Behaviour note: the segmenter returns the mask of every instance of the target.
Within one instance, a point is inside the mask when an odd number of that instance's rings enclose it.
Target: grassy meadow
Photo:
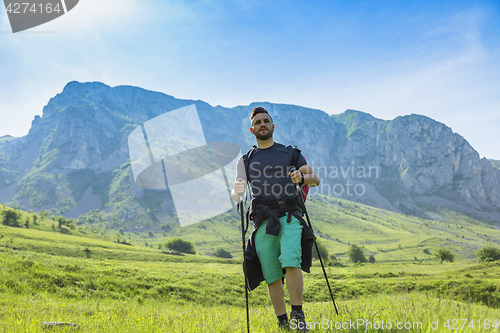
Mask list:
[[[64,327],[53,329],[57,331],[110,332],[244,332],[246,328],[244,288],[240,265],[230,260],[226,263],[216,262],[196,262],[196,256],[184,256],[182,262],[149,262],[103,259],[75,258],[2,248],[1,252],[0,299],[0,332],[46,332],[43,322],[68,322],[77,324],[80,328]],[[373,327],[367,331],[387,331],[388,322],[395,327],[400,323],[406,332],[435,331],[428,324],[438,321],[441,333],[448,319],[467,319],[466,328],[472,320],[476,328],[461,331],[499,331],[492,327],[486,329],[485,322],[492,326],[500,317],[498,289],[499,285],[500,266],[494,262],[467,266],[456,264],[445,269],[440,265],[417,265],[413,263],[396,268],[386,264],[373,267],[366,264],[356,267],[327,267],[340,315],[336,316],[319,266],[313,267],[312,273],[305,275],[305,310],[308,321],[316,326],[317,331],[336,331],[335,326],[356,322],[355,329],[351,326],[345,331],[364,332],[368,321],[375,325],[385,324],[385,329]],[[272,309],[263,285],[250,294],[250,315],[252,332],[277,332]]]
[[[176,227],[146,235],[130,232],[119,233],[89,225],[60,226],[49,216],[41,216],[31,212],[20,212],[21,227],[0,225],[0,332],[246,332],[244,281],[241,269],[241,250],[239,221],[235,212],[225,214],[219,218],[181,229]],[[428,220],[389,212],[337,199],[318,197],[309,201],[308,206],[317,235],[330,252],[337,257],[343,266],[326,266],[340,315],[335,314],[319,262],[314,263],[311,274],[304,274],[304,308],[307,320],[314,331],[387,332],[391,331],[412,332],[496,332],[500,324],[500,262],[478,263],[473,254],[484,244],[493,245],[500,239],[500,232],[484,221],[443,210],[435,212],[436,219]],[[265,287],[263,284],[250,294],[250,324],[252,332],[277,332],[275,318]],[[175,236],[192,241],[197,250],[197,255],[176,255],[162,248],[162,243]],[[367,255],[372,254],[377,259],[374,264],[353,264],[348,262],[346,253],[350,243],[361,245]],[[455,263],[440,263],[432,254],[440,246],[452,249],[456,257]],[[234,259],[222,259],[207,255],[215,247],[226,247],[233,255]],[[80,326],[48,328],[44,322],[69,322]]]

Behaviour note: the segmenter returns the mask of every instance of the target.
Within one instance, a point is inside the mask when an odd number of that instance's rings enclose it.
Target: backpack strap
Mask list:
[[[303,183],[300,187],[300,192],[302,196],[304,201],[306,200],[310,187],[308,185],[304,184]],[[301,151],[301,150],[296,147],[298,146],[293,146],[294,150],[293,149],[292,162],[296,167],[298,160],[298,156]]]
[[[250,161],[256,150],[257,146],[255,145],[254,144],[253,148],[246,152],[243,156],[244,165],[246,174],[247,185],[250,181],[249,176],[249,169]]]
[[[250,187],[249,168],[251,158],[254,154],[256,150],[257,146],[255,144],[252,148],[243,155],[242,154],[243,159],[246,176],[247,184],[247,193],[250,193]],[[247,196],[245,196],[245,204],[247,201]],[[250,208],[251,207],[247,208],[250,209]],[[247,213],[248,215],[248,210]]]

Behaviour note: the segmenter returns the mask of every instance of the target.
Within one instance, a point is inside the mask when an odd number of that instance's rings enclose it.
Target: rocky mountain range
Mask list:
[[[321,186],[311,190],[311,195],[320,194],[337,196],[389,210],[420,216],[431,217],[442,207],[491,221],[500,221],[500,162],[482,158],[464,138],[445,125],[427,117],[415,114],[398,117],[392,120],[382,120],[360,111],[348,110],[338,115],[330,115],[320,110],[285,104],[258,103],[230,108],[210,105],[200,100],[181,100],[165,94],[128,86],[111,87],[99,82],[86,83],[71,82],[43,108],[43,117],[35,116],[29,134],[20,138],[0,137],[0,202],[38,211],[48,210],[78,219],[82,223],[108,222],[115,226],[136,223],[152,225],[175,220],[175,210],[169,190],[150,190],[137,187],[131,169],[128,145],[129,134],[147,121],[170,111],[195,104],[207,142],[230,142],[238,144],[245,153],[256,141],[249,131],[249,114],[254,107],[262,106],[269,111],[276,125],[275,141],[298,146],[310,164],[322,180]]]

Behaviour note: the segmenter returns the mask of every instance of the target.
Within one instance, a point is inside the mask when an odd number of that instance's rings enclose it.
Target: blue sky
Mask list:
[[[229,107],[261,101],[292,104],[320,109],[330,114],[338,114],[350,108],[367,112],[380,119],[393,119],[399,115],[422,114],[444,123],[466,138],[482,157],[500,159],[500,53],[500,1],[225,1],[81,0],[74,9],[56,20],[24,32],[12,34],[4,7],[0,11],[0,115],[0,136],[7,134],[18,136],[27,135],[33,116],[42,114],[43,106],[70,81],[101,81],[111,86],[132,85],[162,92],[180,98],[203,100],[211,104]]]

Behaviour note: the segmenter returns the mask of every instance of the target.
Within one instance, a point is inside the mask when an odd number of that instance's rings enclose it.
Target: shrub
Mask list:
[[[21,213],[11,209],[7,209],[5,210],[4,210],[0,213],[2,217],[2,223],[7,226],[21,227],[19,223],[21,217]]]
[[[165,243],[165,247],[173,251],[177,251],[183,253],[191,254],[195,254],[196,253],[194,249],[194,247],[192,243],[188,241],[186,241],[178,237],[169,240]]]
[[[218,248],[213,253],[212,252],[213,256],[220,258],[226,258],[231,259],[232,257],[231,253],[228,251],[224,249],[220,248]]]
[[[317,238],[316,243],[317,244],[322,260],[324,261],[328,261],[329,255],[328,250]],[[313,250],[312,257],[315,259],[319,260],[318,254],[314,245]]]
[[[327,264],[327,266],[334,267],[344,267],[344,266],[340,261],[336,259],[334,259],[330,260]]]
[[[485,261],[486,262],[490,262],[498,260],[500,260],[500,249],[496,248],[492,246],[484,246],[479,250],[477,251],[476,256],[477,256],[479,261],[481,262]]]
[[[65,225],[65,221],[66,222],[64,218],[65,217],[59,216],[55,219],[58,223],[58,227],[61,228],[62,228],[63,225]]]
[[[454,256],[449,249],[443,248],[439,248],[435,254],[435,256],[442,262],[440,262],[442,265],[443,261],[446,261],[453,262],[454,260]]]
[[[368,259],[368,262],[371,263],[375,263],[376,261],[375,257],[372,255],[370,255]]]
[[[352,244],[349,249],[348,252],[349,260],[355,263],[363,263],[367,262],[366,256],[365,256],[363,252],[363,248],[356,245],[357,244]]]

